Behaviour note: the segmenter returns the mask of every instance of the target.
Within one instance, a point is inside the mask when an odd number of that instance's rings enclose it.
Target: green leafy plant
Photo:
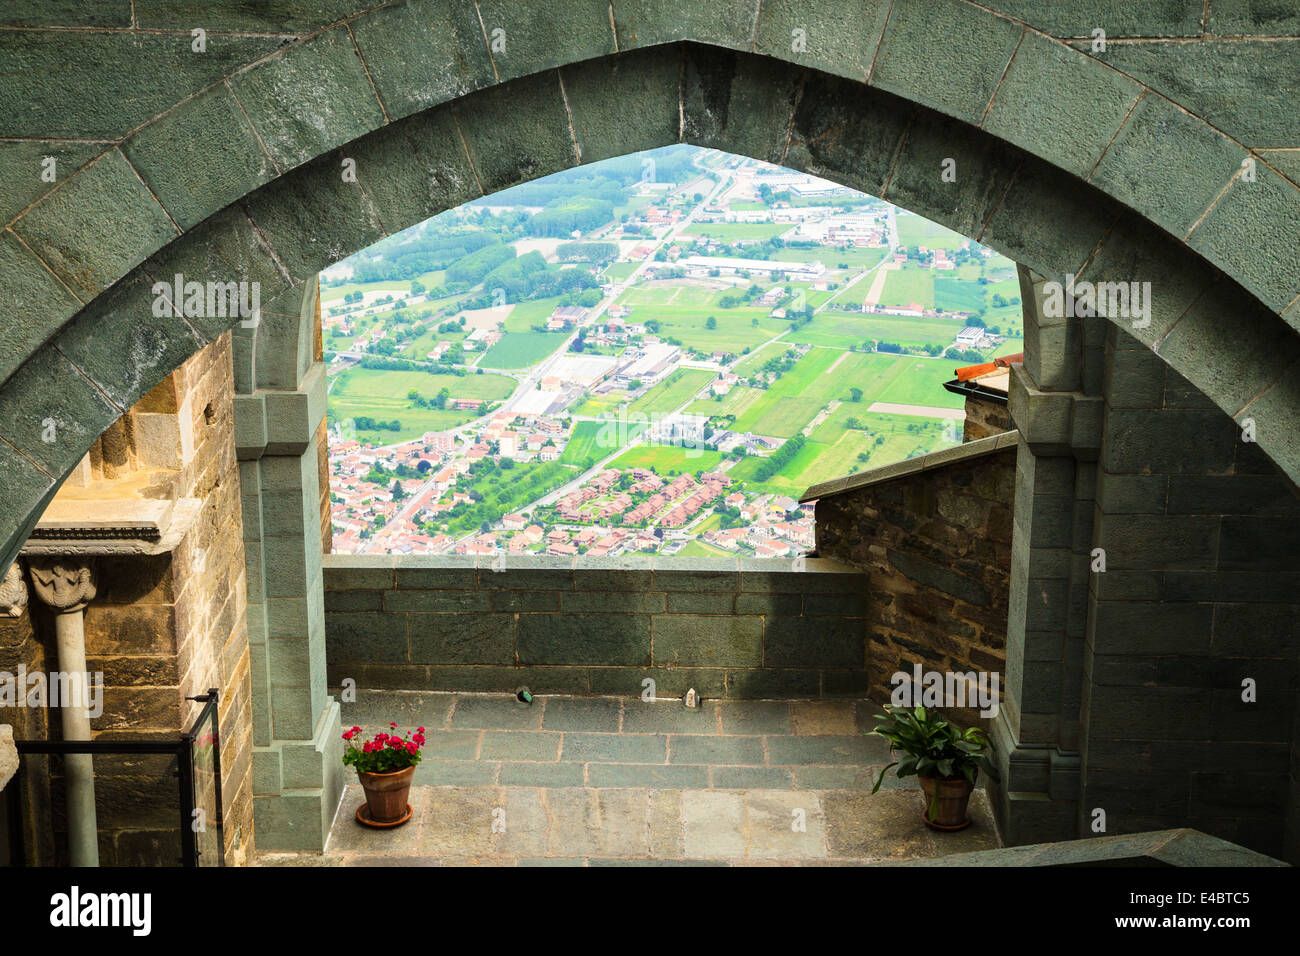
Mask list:
[[[977,770],[982,770],[996,781],[998,776],[987,757],[989,742],[984,732],[976,726],[961,730],[946,720],[920,706],[911,709],[899,708],[875,716],[882,722],[870,732],[890,740],[890,752],[901,751],[906,757],[883,768],[872,790],[873,794],[879,791],[886,772],[897,766],[896,776],[900,778],[913,775],[955,779],[963,778],[974,784]]]

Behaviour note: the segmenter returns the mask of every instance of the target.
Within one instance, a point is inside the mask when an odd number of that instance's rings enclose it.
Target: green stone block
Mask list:
[[[668,614],[656,616],[654,624],[654,661],[661,666],[756,666],[762,663],[763,623],[761,618],[730,615],[683,615]]]
[[[873,69],[871,82],[879,87],[977,126],[1022,36],[1022,27],[957,0],[895,0]]]
[[[623,702],[621,731],[627,733],[659,733],[697,735],[716,735],[717,729],[716,704],[710,702],[696,708],[687,708],[677,699],[645,700],[641,698],[629,698]]]
[[[1195,302],[1157,347],[1158,355],[1175,368],[1195,373],[1198,388],[1231,414],[1237,412],[1257,396],[1288,367],[1300,360],[1300,350],[1295,333],[1274,314],[1245,296],[1233,285],[1222,281]]]
[[[613,13],[619,49],[624,50],[686,40],[744,51],[752,49],[759,4],[758,0],[721,0],[707,5],[682,2],[678,0],[648,0],[648,2],[613,4]]]
[[[721,766],[714,766],[709,769],[712,789],[775,789],[788,790],[794,788],[791,770],[781,768]]]
[[[389,117],[396,120],[496,82],[479,18],[471,5],[450,0],[418,0],[378,7],[349,24]]]
[[[583,731],[616,733],[620,728],[621,714],[623,702],[617,698],[583,698],[551,697],[544,700],[545,709],[542,720],[542,729],[556,731]]]
[[[381,556],[357,556],[341,555],[326,555],[325,570],[325,589],[344,591],[356,589],[388,590],[394,586],[393,558]]]
[[[820,695],[821,679],[820,671],[815,669],[762,669],[748,668],[728,670],[726,681],[726,696],[730,698],[760,700],[781,700],[795,698],[813,698]]]
[[[246,202],[248,212],[291,276],[306,277],[383,237],[383,227],[359,183],[344,183],[341,178],[341,165],[338,153],[324,156],[252,195]]]
[[[81,458],[100,434],[121,415],[67,359],[52,349],[43,349],[12,376],[0,392],[0,436],[27,455],[32,461],[51,475],[64,476]],[[18,489],[28,484],[19,479]]]
[[[1300,423],[1295,409],[1300,408],[1300,366],[1294,365],[1273,382],[1265,392],[1235,417],[1238,423],[1244,426],[1244,420],[1249,419],[1253,422],[1258,445],[1280,469],[1288,475],[1293,483],[1300,482]]]
[[[131,0],[110,0],[90,6],[71,0],[12,0],[0,14],[0,26],[48,26],[111,27],[128,28],[132,26],[132,13]]]
[[[1126,215],[1112,230],[1079,277],[1079,282],[1150,283],[1150,316],[1138,316],[1131,310],[1128,318],[1111,318],[1112,323],[1142,343],[1150,345],[1168,331],[1190,305],[1209,284],[1210,272],[1198,257],[1161,230],[1136,216]]]
[[[666,607],[665,597],[664,593],[608,592],[578,590],[573,592],[561,592],[561,609],[566,612],[584,613],[589,612],[607,612],[645,614],[662,614]]]
[[[1128,474],[1186,474],[1225,473],[1231,468],[1240,432],[1220,410],[1170,409],[1155,413],[1113,408],[1108,414],[1103,462],[1107,471]]]
[[[496,563],[479,567],[479,586],[486,589],[521,590],[550,590],[571,591],[574,586],[574,573],[571,559],[555,557],[530,555],[522,557],[513,556],[507,557],[501,570]]]
[[[584,164],[677,142],[680,134],[680,99],[681,57],[677,49],[656,49],[624,53],[618,57],[593,60],[564,68],[561,73],[574,131]]]
[[[6,489],[6,499],[11,503],[0,520],[0,539],[3,543],[0,560],[7,569],[57,488],[58,482],[35,465],[30,457],[21,454],[4,436],[0,428],[0,485]],[[0,392],[0,401],[5,393]]]
[[[347,28],[340,26],[289,48],[230,80],[236,95],[279,167],[286,170],[381,126],[387,121]]]
[[[873,59],[888,17],[890,4],[887,0],[762,0],[753,52],[857,80],[864,80]]]
[[[487,696],[458,695],[452,715],[452,727],[472,729],[528,730],[539,730],[542,710],[535,702],[531,705],[518,702],[513,694],[500,694]]]
[[[880,195],[888,181],[906,131],[915,111],[913,105],[876,89],[862,89],[861,84],[818,73],[808,73],[791,126],[789,146],[784,161],[788,166],[840,182],[871,195]]]
[[[487,590],[480,592],[485,600],[489,598],[492,611],[514,613],[553,613],[560,610],[560,595],[568,592],[544,591],[512,591]]]
[[[1187,114],[1162,97],[1147,95],[1136,105],[1088,181],[1179,237],[1187,233],[1237,172],[1248,153],[1201,120]]]
[[[649,665],[651,658],[651,619],[649,615],[612,614],[529,614],[519,616],[517,624],[517,656],[520,663],[530,665],[581,664]]]
[[[545,74],[499,85],[467,96],[456,102],[455,117],[468,145],[470,157],[483,193],[488,194],[572,167],[577,161],[575,145],[557,74]]]
[[[580,764],[521,762],[516,763],[502,762],[498,780],[499,786],[548,788],[561,787],[581,787],[585,785],[584,766]],[[538,863],[554,863],[549,859]]]
[[[880,746],[863,735],[855,736],[787,736],[771,737],[767,739],[769,762],[775,766],[825,765],[829,766],[849,764],[869,765],[877,761]]]
[[[258,848],[263,851],[322,851],[328,836],[328,817],[335,808],[323,809],[320,792],[307,791],[279,796],[256,796],[253,801],[255,830]]]
[[[1067,275],[1073,275],[1083,266],[1102,237],[1122,212],[1118,205],[1098,192],[1077,184],[1064,189],[1061,171],[1037,159],[1026,158],[1019,168],[1001,203],[991,216],[978,240],[1055,282],[1064,284]],[[1062,222],[1070,223],[1070,229],[1059,228]]]
[[[157,30],[190,30],[197,20],[211,32],[216,31],[292,33],[307,33],[363,11],[370,5],[366,0],[279,0],[273,3],[235,4],[219,4],[209,8],[192,0],[133,0],[136,19],[140,29]],[[195,12],[202,9],[201,17]]]
[[[657,591],[735,591],[739,589],[739,564],[736,559],[710,558],[661,558],[656,561],[652,587]]]
[[[169,213],[184,230],[190,227],[276,176],[276,168],[229,88],[223,83],[208,90],[140,130],[122,144],[122,150]]]
[[[421,762],[417,767],[413,780],[416,785],[447,787],[477,787],[495,784],[500,764],[483,761],[463,761],[435,760]]]
[[[4,380],[69,317],[81,308],[80,302],[16,237],[7,232],[0,234],[0,274],[7,294],[12,297],[10,316],[0,337],[0,383]]]
[[[403,555],[394,559],[396,574],[396,585],[398,589],[475,589],[478,585],[479,578],[474,556],[443,555]],[[355,568],[346,580],[346,586],[373,586],[368,584],[363,584],[354,575],[365,574],[367,580],[379,573],[379,569]],[[392,585],[392,571],[387,571],[389,585]]]
[[[986,223],[1006,194],[1017,167],[1014,150],[1001,142],[936,114],[924,112],[919,114],[909,129],[894,174],[882,198],[944,225],[964,235],[981,236]],[[945,169],[955,170],[955,181],[945,181]]]
[[[563,744],[560,760],[567,762],[638,763],[665,764],[667,758],[666,735],[633,734],[565,733],[563,737]]]
[[[63,30],[6,32],[6,43],[0,48],[0,74],[8,78],[0,92],[0,134],[7,137],[39,139],[117,140],[194,93],[222,80],[238,69],[271,53],[284,42],[280,37],[228,36],[210,39],[206,53],[192,52],[190,30],[199,24],[187,20],[183,34],[166,35],[123,31]]]
[[[556,733],[521,731],[508,731],[496,732],[488,731],[483,736],[478,759],[487,760],[552,762],[558,760],[562,734]]]
[[[668,741],[669,761],[674,764],[697,764],[744,765],[760,766],[765,763],[762,737],[734,737],[694,735],[671,735]]]
[[[512,615],[481,613],[430,614],[410,614],[409,619],[410,661],[417,664],[485,664],[508,665],[514,662],[514,620]]]
[[[730,735],[749,735],[788,734],[793,733],[789,703],[785,701],[762,701],[727,700],[719,702],[722,724],[722,733]]]
[[[488,592],[474,590],[452,591],[433,591],[403,590],[386,592],[384,596],[384,609],[390,613],[413,612],[437,612],[486,613],[493,608]]]
[[[345,613],[333,612],[326,615],[327,656],[331,663],[408,663],[406,616],[368,613]]]
[[[658,597],[667,597],[666,611],[671,614],[698,614],[765,613],[751,609],[741,612],[736,606],[738,598],[743,596],[725,592],[715,593],[671,592]],[[799,613],[798,607],[799,601],[795,599],[795,614]]]
[[[381,591],[338,591],[326,590],[324,594],[324,603],[326,612],[337,611],[382,611],[383,596]]]
[[[1103,27],[1109,37],[1196,37],[1201,35],[1201,19],[1204,8],[1199,0],[1170,0],[1158,3],[1132,3],[1127,0],[1079,0],[1066,4],[1055,3],[1050,0],[993,0],[983,5],[1026,22],[1040,30],[1059,37],[1090,37],[1094,28]]]
[[[1271,40],[1245,40],[1228,42],[1167,43],[1145,42],[1108,44],[1106,52],[1095,56],[1167,97],[1246,146],[1284,146],[1300,142],[1300,116],[1294,108],[1294,91],[1300,87],[1300,58],[1294,55],[1293,44]],[[1091,43],[1073,44],[1087,52]]]
[[[714,148],[779,164],[784,162],[790,123],[799,95],[799,75],[786,64],[704,48],[688,47],[685,54],[682,107],[682,140],[695,145]]]
[[[282,787],[280,769],[280,752],[273,750],[254,750],[253,755],[253,791],[256,796],[269,795],[279,795]]]
[[[763,663],[767,667],[792,667],[809,668],[832,667],[865,667],[866,629],[863,622],[850,620],[772,617],[766,620]]]
[[[1188,238],[1189,245],[1223,268],[1238,282],[1276,312],[1282,312],[1300,292],[1300,188],[1263,166],[1256,164],[1256,182],[1247,182],[1240,176],[1218,201]]]
[[[574,568],[576,589],[580,591],[647,591],[651,589],[653,560],[649,555],[623,555],[614,558],[579,556]]]
[[[706,789],[709,783],[709,768],[702,766],[680,766],[644,764],[593,763],[587,766],[588,784],[592,787],[615,788]]]
[[[179,233],[157,201],[149,193],[120,151],[112,151],[74,176],[26,212],[11,228],[72,288],[88,301]]]
[[[477,666],[430,666],[417,689],[432,690],[512,693],[520,686],[527,686],[535,695],[548,694],[585,694],[589,692],[587,669],[579,667],[546,667],[540,668]]]
[[[242,209],[233,208],[218,213],[190,231],[147,261],[144,269],[153,279],[174,286],[167,298],[175,305],[175,276],[180,275],[183,282],[257,282],[263,311],[273,299],[291,288],[283,277],[264,239],[258,235]],[[207,339],[213,340],[233,326],[239,329],[239,317],[206,315],[206,301],[203,315],[187,316],[186,320]]]
[[[1080,177],[1086,178],[1137,100],[1142,88],[1129,78],[1082,53],[1039,34],[1027,33],[1010,65],[982,128]]]
[[[788,593],[748,592],[735,595],[735,614],[745,614],[798,616],[802,613],[803,603],[802,595],[797,593]],[[672,599],[676,595],[670,595],[670,610]],[[689,595],[681,595],[683,599]]]
[[[358,182],[374,206],[385,231],[394,233],[479,196],[481,192],[449,109],[435,109],[401,121],[363,138],[347,147],[342,153],[355,161]]]
[[[477,0],[476,4],[489,44],[490,54],[498,76],[503,81],[573,63],[612,54],[617,50],[608,0],[566,0],[559,11],[554,5],[517,4],[508,0]]]
[[[0,167],[11,172],[0,183],[0,215],[6,223],[105,151],[105,145],[101,143],[19,141],[0,143]],[[47,182],[43,179],[46,170],[44,160],[54,159],[54,182]]]
[[[725,690],[725,671],[721,668],[592,667],[589,673],[591,694],[638,697],[647,689],[646,680],[653,680],[655,695],[660,698],[681,697],[692,687],[705,699],[721,698]]]

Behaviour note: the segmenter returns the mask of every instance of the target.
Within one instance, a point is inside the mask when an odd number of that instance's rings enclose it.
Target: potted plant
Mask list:
[[[421,760],[421,749],[425,743],[424,728],[420,727],[410,735],[396,733],[397,724],[390,722],[388,731],[378,733],[370,740],[358,742],[362,729],[356,725],[341,735],[346,744],[342,763],[355,767],[367,801],[356,810],[357,821],[369,826],[388,827],[399,825],[409,819],[412,811],[407,800],[416,764]]]
[[[979,772],[982,768],[994,781],[999,777],[987,758],[988,738],[978,726],[961,730],[946,720],[920,706],[910,709],[900,708],[875,716],[883,722],[870,732],[890,740],[890,752],[901,751],[906,757],[883,768],[872,790],[873,795],[879,790],[887,771],[896,766],[898,778],[917,775],[929,802],[922,821],[936,830],[961,830],[970,824],[967,808]]]

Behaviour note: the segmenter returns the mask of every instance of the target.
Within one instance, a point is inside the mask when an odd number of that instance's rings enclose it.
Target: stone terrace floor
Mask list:
[[[343,705],[343,726],[361,725],[370,734],[396,720],[402,730],[424,725],[428,741],[411,790],[412,820],[393,830],[372,830],[355,823],[354,812],[365,799],[352,772],[324,854],[261,854],[262,865],[641,865],[657,863],[768,865],[884,863],[999,847],[999,842],[985,791],[978,789],[971,800],[972,826],[958,833],[934,833],[921,822],[924,799],[914,777],[902,784],[891,773],[878,795],[869,794],[879,768],[888,762],[886,741],[864,735],[879,709],[869,701],[706,701],[699,710],[687,710],[681,702],[646,702],[633,698],[538,697],[528,706],[503,693],[491,695],[386,691],[359,694],[358,703]]]

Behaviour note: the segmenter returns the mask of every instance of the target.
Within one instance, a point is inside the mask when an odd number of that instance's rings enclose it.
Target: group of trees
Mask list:
[[[807,442],[804,435],[798,434],[781,445],[779,449],[761,463],[755,471],[754,476],[757,481],[761,482],[766,481],[776,474],[797,455]]]
[[[444,387],[431,399],[421,395],[418,390],[413,388],[408,391],[407,398],[415,407],[440,410],[445,409],[450,395],[449,390]]]

